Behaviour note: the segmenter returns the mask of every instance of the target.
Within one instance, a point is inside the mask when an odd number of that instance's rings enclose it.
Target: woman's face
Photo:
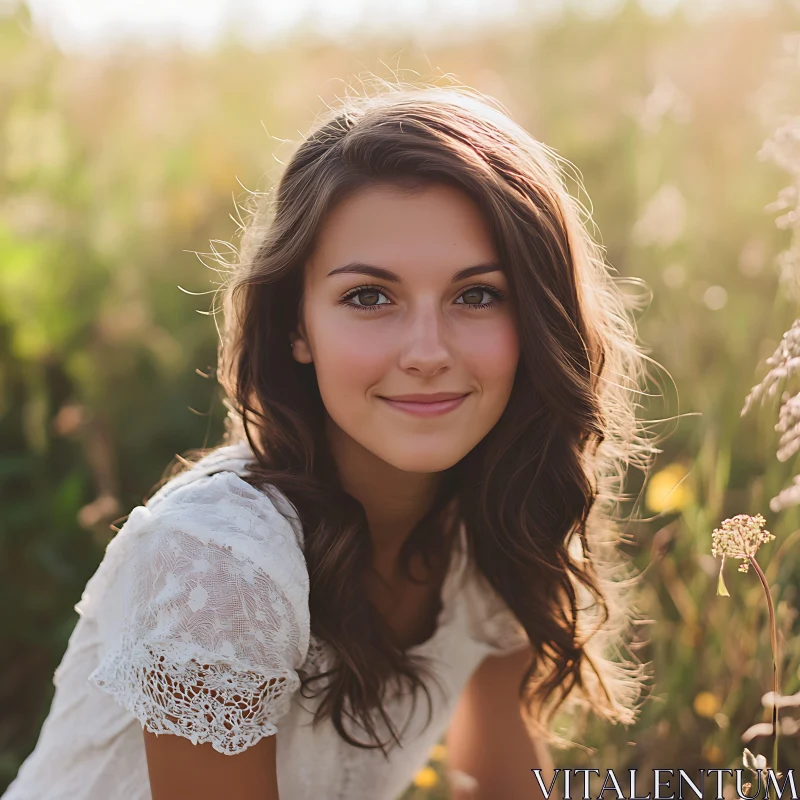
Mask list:
[[[437,183],[412,196],[387,186],[365,188],[334,209],[326,221],[313,254],[306,265],[301,316],[292,351],[297,362],[314,363],[321,397],[335,429],[384,461],[402,471],[428,474],[449,469],[471,451],[496,424],[507,404],[512,389],[519,353],[516,317],[506,276],[500,268],[490,233],[477,205],[466,193]],[[437,393],[465,396],[459,401],[435,404],[395,400],[403,395],[420,395],[422,401]]]

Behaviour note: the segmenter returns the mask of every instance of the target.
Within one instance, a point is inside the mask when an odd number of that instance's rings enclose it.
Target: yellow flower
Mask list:
[[[695,713],[702,717],[711,718],[720,710],[720,704],[718,698],[712,693],[704,690],[696,695],[693,705]]]
[[[430,759],[434,761],[445,761],[447,754],[447,750],[446,746],[441,744],[436,744],[433,748],[430,755]]]
[[[681,511],[694,501],[694,491],[686,466],[677,462],[669,465],[652,476],[648,481],[646,493],[646,502],[648,507],[657,513],[667,513],[675,511]]]
[[[438,780],[438,774],[432,767],[425,767],[416,774],[414,778],[414,785],[420,788],[431,788],[437,784]]]

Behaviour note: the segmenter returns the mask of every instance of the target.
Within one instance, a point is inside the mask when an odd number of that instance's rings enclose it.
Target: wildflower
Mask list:
[[[766,364],[771,367],[760,383],[752,388],[746,398],[739,416],[744,416],[758,401],[762,403],[769,397],[774,397],[783,384],[797,372],[800,364],[800,319],[797,319],[783,335],[778,347],[770,357],[766,359]]]
[[[691,484],[687,477],[687,471],[684,465],[676,462],[667,466],[652,476],[648,482],[646,494],[646,500],[647,506],[657,513],[665,513],[684,510],[694,499],[694,492]]]
[[[712,719],[721,706],[718,699],[712,692],[704,691],[697,694],[694,700],[693,707],[698,716]]]
[[[779,727],[778,726],[779,666],[780,661],[778,645],[776,618],[774,604],[766,577],[755,557],[760,545],[777,538],[768,531],[762,530],[765,520],[759,513],[754,516],[741,514],[723,521],[720,529],[714,529],[712,539],[712,555],[722,555],[717,591],[719,595],[729,596],[723,577],[724,560],[727,556],[743,560],[738,571],[747,572],[751,563],[764,589],[768,607],[773,667],[773,691],[771,695],[772,705],[773,757],[774,769],[777,773]],[[749,750],[744,749],[744,764],[750,768],[761,769],[763,756],[755,757]]]
[[[760,514],[753,516],[741,514],[723,521],[720,528],[714,530],[712,536],[712,556],[722,556],[717,591],[718,595],[729,596],[723,577],[723,570],[726,557],[741,559],[740,572],[748,572],[750,561],[756,554],[761,544],[774,540],[776,537],[768,531],[762,529],[766,519]]]
[[[744,748],[743,753],[743,765],[755,773],[760,773],[765,774],[767,770],[767,762],[765,756],[761,755],[754,755],[748,748]]]
[[[432,767],[425,767],[416,774],[414,780],[414,785],[420,788],[431,788],[437,784],[438,780],[438,774]]]

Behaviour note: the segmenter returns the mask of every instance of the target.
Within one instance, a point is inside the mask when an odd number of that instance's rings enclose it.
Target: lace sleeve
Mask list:
[[[136,508],[107,551],[108,569],[100,569],[88,586],[77,611],[96,615],[105,646],[99,663],[89,680],[137,717],[149,732],[182,735],[196,744],[210,742],[216,751],[232,755],[277,732],[276,724],[288,711],[292,695],[300,684],[297,670],[304,661],[309,645],[308,576],[302,551],[287,520],[276,511],[269,498],[232,473],[219,473],[198,479],[176,491],[152,511],[142,505]]]

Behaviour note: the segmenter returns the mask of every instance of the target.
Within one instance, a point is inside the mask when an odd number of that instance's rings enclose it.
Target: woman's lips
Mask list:
[[[468,394],[466,394],[460,397],[452,399],[429,402],[417,402],[393,400],[383,397],[380,398],[390,406],[399,410],[418,416],[426,417],[439,415],[447,413],[460,406]]]

